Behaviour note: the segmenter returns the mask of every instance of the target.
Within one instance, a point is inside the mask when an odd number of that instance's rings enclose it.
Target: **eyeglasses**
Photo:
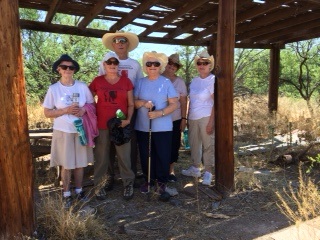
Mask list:
[[[199,66],[203,65],[206,66],[210,64],[210,62],[197,62],[196,64]]]
[[[124,37],[120,38],[115,38],[113,39],[113,43],[119,44],[118,43],[124,44],[128,42],[128,39]]]
[[[104,62],[108,65],[112,65],[112,64],[117,66],[118,64],[119,66],[119,61],[117,60],[110,60],[110,59]]]
[[[168,65],[172,65],[176,67],[177,68],[181,67],[180,66],[180,65],[172,61],[170,61],[169,60]]]
[[[69,70],[73,71],[77,68],[75,66],[61,65],[59,65],[60,68],[64,70],[67,70],[69,67]]]
[[[156,67],[159,67],[161,65],[160,62],[146,62],[146,66],[149,67],[153,66],[152,65]]]

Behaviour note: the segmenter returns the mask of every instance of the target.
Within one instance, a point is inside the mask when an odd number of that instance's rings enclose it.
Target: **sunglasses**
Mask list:
[[[146,62],[146,66],[149,67],[151,67],[153,65],[155,67],[159,67],[161,65],[160,62]]]
[[[210,62],[197,62],[198,67],[199,66],[203,65],[206,66],[210,64]]]
[[[172,65],[176,67],[177,68],[181,67],[180,66],[180,65],[172,61],[170,61],[169,60],[168,65]]]
[[[67,70],[69,67],[69,70],[73,71],[77,68],[75,66],[61,65],[59,65],[60,68],[64,70]]]
[[[119,65],[119,61],[117,60],[108,60],[104,62],[108,65],[117,65],[115,66]]]
[[[124,44],[128,42],[128,39],[124,37],[122,38],[115,38],[113,39],[113,43],[119,44],[118,43]]]

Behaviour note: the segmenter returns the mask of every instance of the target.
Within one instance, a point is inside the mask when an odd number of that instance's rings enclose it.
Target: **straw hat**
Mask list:
[[[169,60],[173,62],[174,63],[178,64],[179,65],[178,69],[182,67],[183,65],[180,63],[179,56],[177,53],[175,53],[169,56]]]
[[[80,67],[77,61],[73,60],[68,54],[64,54],[62,55],[61,55],[59,59],[56,61],[54,63],[52,67],[52,72],[58,73],[57,69],[58,67],[63,61],[72,62],[76,69],[75,69],[74,73],[78,72],[80,68]]]
[[[143,60],[142,58],[143,66],[143,70],[146,74],[147,73],[146,68],[146,62],[148,62],[150,58],[153,58],[160,62],[160,74],[163,73],[168,62],[168,57],[163,53],[158,53],[155,51],[151,51],[153,52],[145,52],[143,55]]]
[[[103,43],[105,47],[113,51],[114,51],[113,45],[112,45],[114,37],[123,37],[127,38],[129,43],[128,48],[128,50],[129,52],[133,50],[138,46],[139,42],[138,36],[136,34],[128,32],[121,31],[117,31],[114,33],[107,33],[103,35],[102,40]]]
[[[213,55],[210,56],[207,51],[208,50],[203,50],[200,54],[199,56],[195,56],[194,62],[196,67],[197,65],[197,61],[200,59],[210,61],[211,65],[210,63],[210,71],[212,71],[214,67],[214,59]]]

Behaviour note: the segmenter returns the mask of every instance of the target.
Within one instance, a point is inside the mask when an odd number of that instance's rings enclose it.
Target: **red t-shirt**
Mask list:
[[[127,116],[128,112],[128,91],[133,90],[133,85],[128,77],[121,76],[118,82],[114,84],[110,84],[103,75],[97,77],[90,83],[89,88],[98,98],[97,105],[97,120],[99,129],[107,129],[107,121],[112,118],[116,116],[116,110],[121,109],[123,113]]]

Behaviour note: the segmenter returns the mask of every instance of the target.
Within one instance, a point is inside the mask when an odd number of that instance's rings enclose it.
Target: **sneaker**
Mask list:
[[[176,188],[172,188],[167,186],[165,189],[165,193],[166,192],[170,194],[170,196],[174,196],[178,195],[178,192]]]
[[[140,186],[140,192],[144,194],[147,194],[149,192],[148,187],[148,183],[146,182]],[[151,185],[150,187],[150,192],[151,190]]]
[[[106,180],[105,186],[104,187],[105,191],[111,191],[113,189],[114,181],[114,177],[110,176],[108,176]]]
[[[88,195],[87,197],[84,191],[79,192],[81,193],[76,194],[76,199],[79,201],[84,202],[88,202],[89,200]]]
[[[105,200],[107,198],[105,189],[103,188],[100,189],[95,193],[96,199],[101,200]]]
[[[193,166],[190,166],[188,169],[184,170],[182,170],[182,175],[194,177],[200,177],[201,175],[201,173],[200,168],[197,168]]]
[[[212,174],[210,172],[206,171],[204,174],[202,180],[203,178],[202,184],[205,185],[209,185],[207,186],[211,185],[212,178]]]
[[[174,174],[170,174],[168,178],[168,181],[171,182],[177,182],[177,178]]]
[[[133,189],[133,184],[132,182],[130,183],[125,187],[123,196],[125,200],[128,200],[132,199],[134,194]]]
[[[73,200],[71,196],[67,197],[63,197],[63,203],[64,209],[69,209],[71,206],[73,202]]]

